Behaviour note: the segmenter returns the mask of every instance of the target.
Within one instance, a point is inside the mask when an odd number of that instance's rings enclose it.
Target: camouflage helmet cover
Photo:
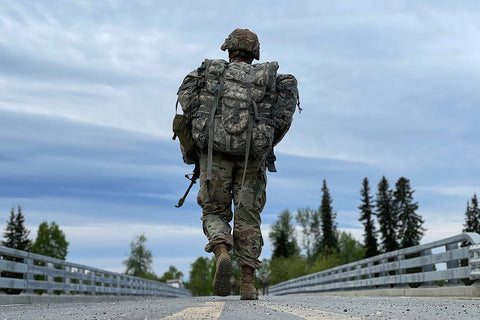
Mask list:
[[[224,51],[228,49],[230,51],[239,50],[243,50],[251,53],[256,60],[259,60],[260,54],[260,44],[258,38],[256,34],[247,29],[243,29],[237,28],[226,38],[220,49]]]

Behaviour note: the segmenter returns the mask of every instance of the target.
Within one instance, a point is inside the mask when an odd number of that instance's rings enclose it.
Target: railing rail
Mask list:
[[[465,281],[471,282],[480,278],[480,235],[475,233],[464,233],[459,235],[429,243],[386,253],[376,256],[290,280],[271,286],[270,293],[276,295],[313,292],[322,292],[340,290],[357,290],[393,287],[428,286],[435,287],[438,281],[448,285],[463,285]]]
[[[104,270],[36,254],[6,247],[0,245],[0,289],[7,291],[21,291],[22,293],[33,294],[40,292],[50,294],[58,294],[69,295],[73,294],[96,295],[133,295],[179,297],[187,297],[191,296],[190,292],[183,288],[177,288],[160,282]]]

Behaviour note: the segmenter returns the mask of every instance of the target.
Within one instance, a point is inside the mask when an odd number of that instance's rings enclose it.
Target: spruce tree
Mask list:
[[[471,200],[471,205],[470,207],[470,202],[467,201],[467,205],[465,215],[465,222],[463,232],[473,232],[480,233],[480,210],[478,204],[478,200],[476,195],[475,193]]]
[[[335,219],[336,214],[333,212],[331,196],[325,180],[323,180],[322,193],[322,199],[320,208],[320,212],[322,227],[322,232],[321,251],[327,251],[331,250],[338,251],[338,247],[337,232],[336,228]]]
[[[396,189],[394,193],[394,199],[393,201],[395,209],[398,213],[399,225],[398,236],[400,240],[400,247],[405,248],[418,245],[426,230],[423,226],[424,221],[421,216],[416,213],[418,209],[418,203],[413,201],[413,196],[414,190],[411,188],[409,179],[402,177],[397,180]]]
[[[272,225],[272,231],[269,233],[269,237],[273,244],[273,248],[272,259],[282,257],[286,258],[300,254],[295,235],[295,228],[292,222],[292,216],[289,210],[285,210],[280,213],[277,221]]]
[[[28,238],[30,231],[24,226],[25,220],[23,215],[22,210],[19,205],[17,209],[17,214],[15,214],[14,209],[11,210],[9,220],[7,221],[7,225],[5,229],[4,236],[5,240],[2,241],[2,245],[11,248],[25,251],[29,251],[32,244],[31,240]]]
[[[360,217],[359,221],[363,222],[364,228],[364,246],[366,250],[365,256],[368,258],[379,254],[378,247],[374,217],[374,207],[371,194],[370,193],[369,180],[365,177],[363,181],[361,192],[361,204],[358,208],[360,209]]]
[[[472,206],[471,210],[472,208],[473,215],[476,219],[476,228],[474,232],[479,233],[480,233],[480,210],[477,197],[475,193],[471,200]]]
[[[397,250],[399,246],[397,242],[397,236],[398,222],[397,213],[393,204],[393,191],[390,190],[388,181],[384,175],[378,185],[378,189],[376,197],[376,214],[379,224],[379,230],[381,234],[383,247],[386,252]]]

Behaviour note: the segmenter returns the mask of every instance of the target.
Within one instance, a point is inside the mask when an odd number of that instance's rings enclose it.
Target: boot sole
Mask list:
[[[230,259],[221,259],[219,263],[215,276],[213,288],[214,292],[217,296],[228,296],[231,291],[231,285],[230,280],[232,272],[232,263]]]
[[[246,295],[241,295],[241,300],[258,300],[258,296],[257,294],[253,294],[249,295],[250,294],[244,294]]]

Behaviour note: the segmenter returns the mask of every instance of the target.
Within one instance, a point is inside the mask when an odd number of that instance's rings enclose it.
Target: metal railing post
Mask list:
[[[458,260],[450,260],[446,262],[447,268],[447,270],[454,269],[460,267],[460,261]],[[457,249],[458,247],[458,243],[454,242],[456,243],[451,243],[446,245],[445,248],[446,248],[446,252]],[[460,279],[449,279],[446,285],[452,286],[453,285],[459,285],[460,283]]]

